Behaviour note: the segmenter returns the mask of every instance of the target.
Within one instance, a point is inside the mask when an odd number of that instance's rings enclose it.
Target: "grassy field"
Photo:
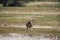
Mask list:
[[[15,11],[22,12],[36,12],[47,11],[51,11],[60,12],[60,4],[44,4],[42,5],[28,5],[25,7],[0,7],[0,12],[3,11],[7,11],[14,12],[12,11],[17,12]]]
[[[44,34],[60,34],[60,30],[54,29],[49,29],[45,28],[47,29],[41,28],[33,28],[32,30],[28,30],[25,28],[20,28],[8,27],[0,27],[0,34],[3,34],[14,33],[27,34],[35,35]]]
[[[25,25],[28,20],[34,20],[34,25],[44,25],[51,26],[55,26],[59,27],[60,25],[60,14],[0,14],[0,24],[5,24],[3,23],[11,24],[9,23],[14,24],[18,24],[23,25],[21,24]]]
[[[60,28],[59,30],[60,26],[60,14],[16,14],[12,13],[12,14],[1,13],[0,16],[0,34],[3,34],[14,33],[27,34],[37,35],[42,34],[55,34],[60,35]],[[32,30],[28,30],[28,32],[26,28],[18,28],[14,27],[16,28],[12,27],[6,27],[7,23],[8,25],[11,24],[16,24],[21,25],[25,25],[28,20],[34,20],[34,25],[38,25],[42,26],[40,25],[45,26],[53,26],[54,27],[55,25],[56,29],[52,28],[53,29],[45,28],[33,28]],[[1,27],[2,24],[5,24],[5,27]]]
[[[0,12],[8,11],[13,12],[13,11],[15,12],[19,11],[17,12],[36,12],[47,11],[51,11],[60,12],[60,8],[58,8],[52,7],[54,8],[48,7],[44,7],[40,6],[42,7],[12,7],[14,8],[10,7],[0,7]]]
[[[52,14],[46,14],[48,13],[44,14],[30,14],[28,13],[24,14],[20,13],[22,14],[19,14],[15,13],[17,14],[13,13],[0,13],[0,34],[9,33],[15,33],[28,34],[36,34],[34,35],[38,34],[37,35],[41,33],[45,33],[43,34],[47,33],[58,34],[60,34],[60,29],[57,29],[60,28],[60,14],[53,14],[53,11],[55,13],[59,12],[57,13],[60,13],[60,4],[56,5],[35,5],[23,7],[0,7],[0,12],[6,12],[4,11],[9,12],[49,12],[47,13],[52,12]],[[46,28],[46,29],[41,28],[43,29],[39,28],[33,28],[32,30],[28,30],[27,32],[26,28],[18,28],[10,27],[6,27],[7,23],[9,25],[10,24],[14,24],[15,25],[16,24],[21,25],[25,25],[28,20],[34,20],[33,24],[34,22],[34,25],[47,26],[51,26],[56,27],[56,29],[53,28],[51,29]],[[2,25],[3,23],[5,27],[2,27]]]

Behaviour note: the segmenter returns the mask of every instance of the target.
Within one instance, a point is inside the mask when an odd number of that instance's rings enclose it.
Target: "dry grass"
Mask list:
[[[52,15],[48,14],[8,14],[10,15],[4,14],[0,14],[0,24],[3,24],[4,24],[4,23],[9,25],[10,24],[16,24],[21,25],[25,25],[28,20],[34,20],[34,25],[38,25],[49,26],[55,26],[59,27],[60,25],[60,15],[59,17],[60,14],[52,14],[54,15],[50,14]],[[43,16],[45,17],[40,17]],[[1,26],[2,25],[0,25],[0,26]]]
[[[59,8],[55,6],[45,6],[47,5],[43,6],[38,6],[40,5],[34,6],[33,4],[33,6],[21,7],[0,7],[0,12],[8,11],[13,12],[17,12],[15,11],[20,12],[36,12],[47,11],[51,11],[52,13],[52,11],[56,12],[60,12],[60,8]]]
[[[43,34],[47,33],[45,34],[60,34],[60,30],[54,29],[49,29],[45,28],[47,29],[41,28],[33,28],[32,30],[28,30],[25,28],[20,28],[8,27],[0,27],[0,34],[10,33],[14,33],[27,34],[31,34],[36,35]]]

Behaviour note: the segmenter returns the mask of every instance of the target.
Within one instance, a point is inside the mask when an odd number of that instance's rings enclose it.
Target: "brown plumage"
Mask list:
[[[32,22],[30,21],[29,20],[26,24],[27,29],[31,29],[32,25]]]

